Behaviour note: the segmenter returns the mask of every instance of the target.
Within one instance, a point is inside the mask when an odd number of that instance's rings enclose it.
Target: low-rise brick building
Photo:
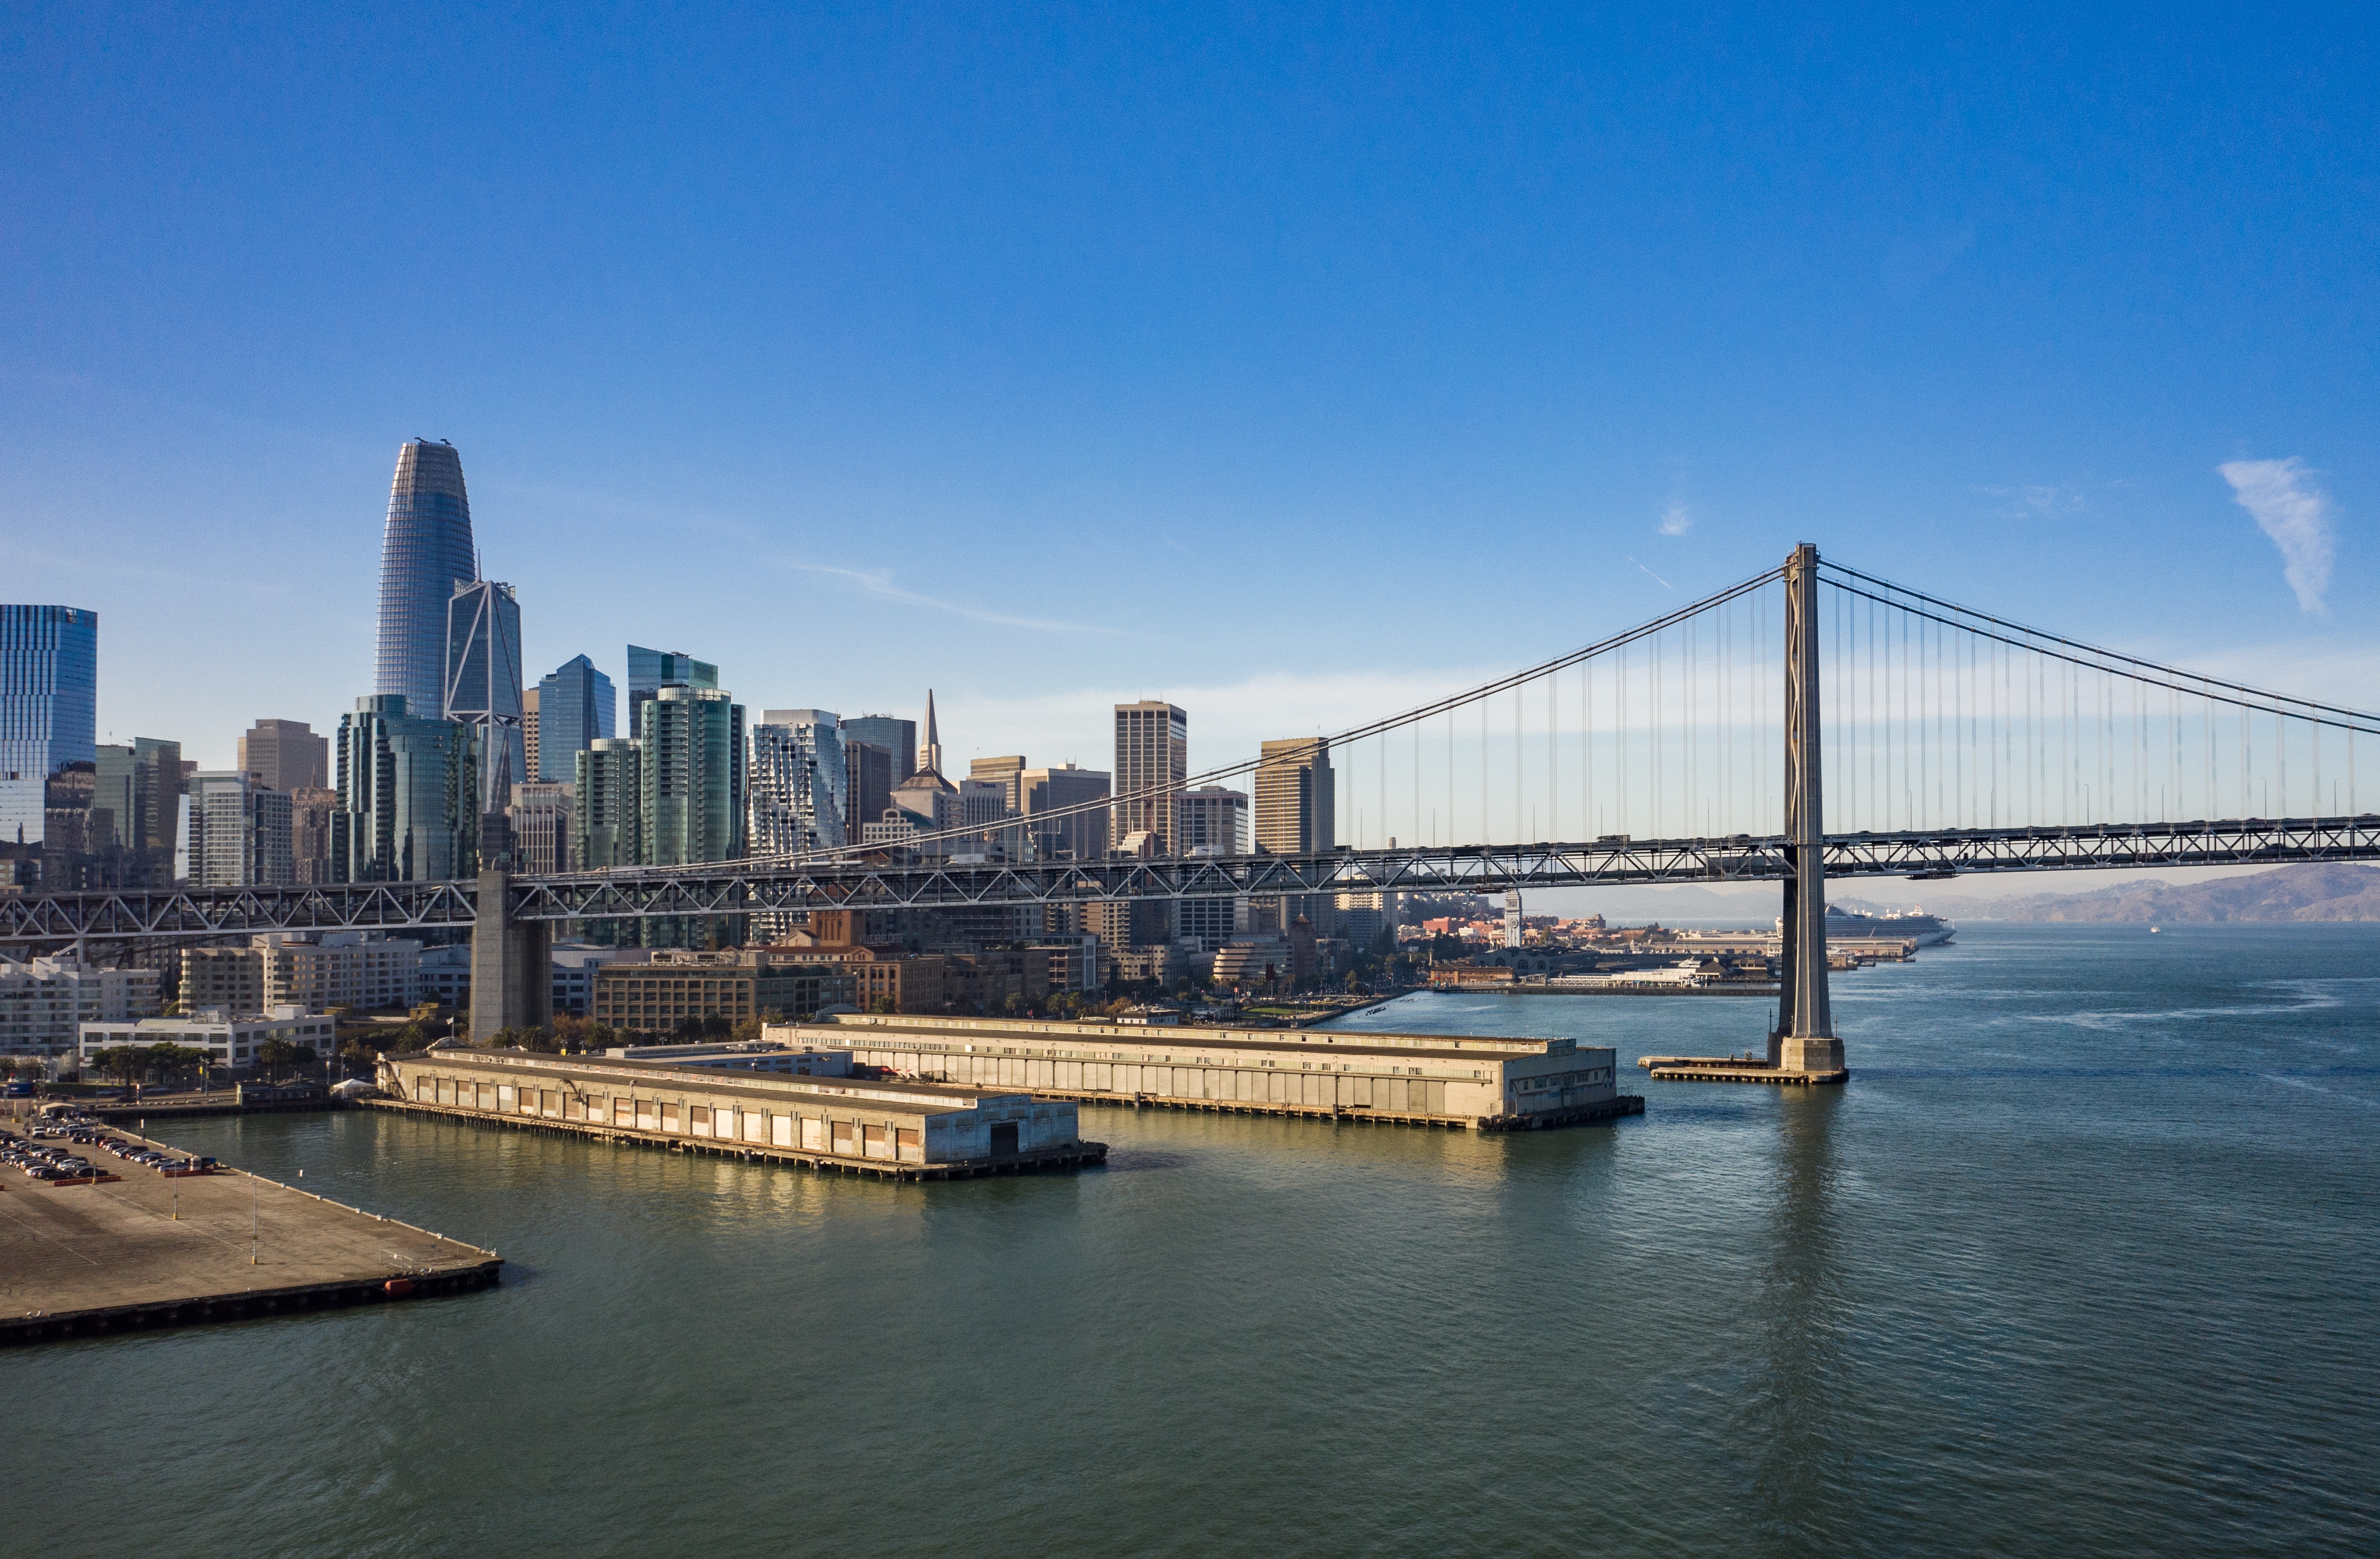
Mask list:
[[[650,962],[613,965],[595,971],[592,1021],[616,1030],[640,1033],[667,1033],[687,1018],[722,1017],[732,1022],[748,1019],[795,1021],[812,1016],[822,1007],[852,1004],[856,1000],[850,973],[817,958],[754,950],[710,952],[656,950]]]

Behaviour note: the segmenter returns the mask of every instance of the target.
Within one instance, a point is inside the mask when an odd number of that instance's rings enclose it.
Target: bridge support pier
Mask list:
[[[1843,1049],[1832,1028],[1826,927],[1818,612],[1818,556],[1814,545],[1803,543],[1786,564],[1785,818],[1786,851],[1793,874],[1784,881],[1779,1021],[1770,1038],[1769,1065],[1784,1071],[1815,1075],[1844,1072]]]
[[[549,1026],[552,1019],[551,927],[543,921],[512,922],[509,916],[507,873],[489,869],[479,874],[473,929],[468,1034],[474,1044],[486,1044],[499,1030]]]

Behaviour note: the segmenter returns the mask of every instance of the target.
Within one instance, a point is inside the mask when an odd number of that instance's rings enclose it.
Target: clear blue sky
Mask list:
[[[1836,9],[1820,18],[1486,7],[652,8],[123,9],[26,4],[7,10],[0,124],[0,595],[103,613],[102,734],[176,736],[210,764],[260,715],[332,724],[370,684],[379,532],[397,443],[419,433],[461,448],[488,574],[516,583],[538,670],[585,650],[617,678],[628,639],[710,658],[749,705],[909,711],[938,688],[952,753],[1105,761],[1104,701],[1162,692],[1191,697],[1196,765],[1241,757],[1248,742],[1374,712],[1346,705],[1533,660],[1775,562],[1800,538],[1875,572],[2096,639],[2374,706],[2380,200],[2373,14],[2347,6],[2031,15]],[[2218,465],[2283,460],[2336,557],[2312,610]]]

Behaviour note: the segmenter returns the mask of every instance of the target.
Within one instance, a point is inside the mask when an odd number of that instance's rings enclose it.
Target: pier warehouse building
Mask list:
[[[1075,1103],[1025,1094],[910,1081],[877,1081],[705,1067],[678,1067],[624,1058],[456,1049],[382,1057],[377,1080],[382,1094],[400,1108],[664,1147],[731,1152],[746,1156],[928,1178],[1100,1162],[1107,1149],[1080,1140]]]
[[[1579,1124],[1643,1112],[1643,1097],[1617,1092],[1612,1048],[1579,1046],[1574,1040],[1309,1030],[1257,1030],[842,1013],[832,1026],[771,1027],[766,1037],[802,1045],[849,1045],[859,1061],[904,1075],[961,1086],[1024,1089],[1043,1097],[1503,1130]]]

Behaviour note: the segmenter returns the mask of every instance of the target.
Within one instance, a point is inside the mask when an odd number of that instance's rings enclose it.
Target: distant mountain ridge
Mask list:
[[[2254,874],[2186,885],[2144,881],[2079,893],[2046,893],[1989,900],[1956,895],[1928,897],[1925,910],[1957,920],[1995,921],[2204,923],[2238,922],[2380,922],[2380,867],[2338,863],[2306,863]],[[1846,898],[1845,908],[1860,907],[1862,900]]]

